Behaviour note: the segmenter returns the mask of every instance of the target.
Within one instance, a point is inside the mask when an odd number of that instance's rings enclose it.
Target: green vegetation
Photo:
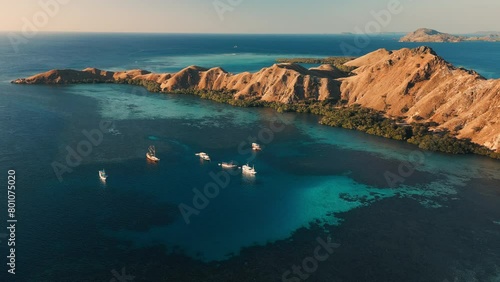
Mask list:
[[[160,84],[154,81],[149,80],[133,79],[120,79],[122,80],[117,80],[116,83],[121,84],[127,84],[141,86],[145,87],[148,91],[157,93],[161,91]]]
[[[182,94],[195,95],[203,99],[211,100],[217,102],[222,103],[229,104],[233,106],[244,107],[262,107],[261,103],[255,99],[234,99],[235,91],[225,90],[220,91],[212,90],[182,89],[184,90],[175,90],[168,93],[175,94]]]
[[[263,107],[272,108],[279,112],[292,112],[313,114],[322,116],[320,123],[329,126],[361,131],[369,134],[406,142],[413,144],[424,150],[434,151],[455,154],[476,154],[500,159],[500,154],[466,139],[458,139],[448,132],[434,132],[430,130],[437,124],[424,123],[401,124],[396,120],[385,117],[383,112],[361,107],[360,105],[344,106],[345,101],[332,100],[324,101],[305,101],[300,103],[288,104],[261,101],[256,98],[234,99],[235,91],[223,90],[219,91],[213,90],[206,90],[186,89],[169,92],[171,94],[184,94],[195,95],[201,98],[240,107]],[[120,83],[138,85],[146,87],[150,92],[160,92],[160,85],[152,81],[129,80],[117,82]]]
[[[326,58],[280,58],[276,59],[276,63],[283,63],[306,64],[329,64],[334,66],[343,72],[347,74],[351,73],[357,67],[351,67],[343,65],[349,61],[355,59],[355,57],[328,57]]]
[[[448,132],[434,132],[429,129],[437,124],[425,123],[414,123],[407,125],[400,125],[394,120],[387,118],[380,112],[370,109],[363,108],[358,105],[342,108],[340,108],[327,113],[321,120],[322,124],[349,129],[353,129],[373,135],[381,136],[387,138],[404,141],[415,145],[424,150],[442,152],[452,154],[475,154],[487,156],[493,158],[500,159],[500,154],[493,151],[485,147],[474,143],[467,139],[458,139]]]
[[[361,131],[369,134],[397,140],[408,140],[411,136],[411,127],[407,126],[398,126],[395,121],[384,117],[382,113],[371,109],[363,108],[358,105],[349,107],[336,109],[327,113],[319,123],[326,125]]]

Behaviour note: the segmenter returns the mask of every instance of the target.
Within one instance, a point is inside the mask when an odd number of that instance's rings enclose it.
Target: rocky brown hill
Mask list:
[[[254,73],[247,72],[236,74],[229,73],[221,68],[208,69],[195,66],[188,67],[176,73],[155,74],[142,70],[135,70],[120,72],[112,72],[89,68],[82,71],[68,70],[54,70],[12,82],[22,84],[117,83],[128,81],[154,83],[163,93],[178,90],[210,90],[223,91],[230,90],[235,93],[235,99],[255,99],[285,103],[291,103],[309,100],[321,101],[330,99],[341,100],[348,105],[358,104],[362,106],[385,112],[387,116],[403,118],[408,122],[434,122],[439,124],[434,130],[453,132],[459,138],[469,138],[474,142],[500,152],[500,80],[488,80],[475,72],[455,67],[444,60],[428,47],[391,51],[381,49],[346,63],[347,66],[356,67],[352,76],[348,76],[331,65],[308,69],[296,64],[277,64]]]
[[[401,42],[460,42],[465,41],[466,37],[462,36],[456,36],[444,33],[432,29],[422,28],[412,32],[411,32],[406,35],[399,40]]]
[[[237,74],[231,74],[219,67],[208,69],[196,66],[190,66],[176,73],[168,74],[157,74],[142,70],[134,70],[119,72],[105,71],[93,68],[88,68],[81,71],[71,70],[53,70],[27,78],[13,81],[18,84],[62,84],[85,83],[113,83],[125,80],[150,81],[158,84],[162,92],[169,92],[177,90],[193,89],[214,90],[232,90],[236,92],[235,99],[258,98],[265,101],[274,101],[284,103],[290,103],[298,101],[311,99],[316,100],[323,100],[340,97],[340,83],[336,80],[342,76],[342,72],[332,66],[326,65],[315,68],[307,69],[297,64],[276,64],[270,67],[265,68],[255,73],[246,72]]]
[[[346,64],[359,67],[355,70],[356,76],[340,79],[342,99],[348,100],[348,104],[359,104],[366,107],[384,111],[388,116],[403,117],[409,122],[435,122],[439,124],[436,130],[446,130],[458,134],[457,138],[469,138],[474,142],[498,151],[500,147],[500,80],[487,80],[476,72],[454,67],[436,54],[433,50],[427,47],[422,47],[415,49],[403,49],[392,52],[384,50],[376,51]]]

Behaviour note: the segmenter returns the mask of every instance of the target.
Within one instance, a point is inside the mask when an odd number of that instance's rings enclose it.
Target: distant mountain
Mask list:
[[[422,28],[410,33],[409,33],[403,37],[398,41],[403,42],[453,42],[476,41],[487,41],[489,42],[500,41],[500,33],[488,33],[487,35],[471,37],[454,35],[449,34],[440,32],[436,30],[426,28]]]

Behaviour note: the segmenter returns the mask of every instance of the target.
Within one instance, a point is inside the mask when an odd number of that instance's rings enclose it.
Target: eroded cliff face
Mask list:
[[[403,49],[396,51],[381,49],[349,62],[345,65],[357,67],[353,76],[347,77],[335,67],[328,65],[307,69],[295,64],[277,64],[254,73],[231,74],[220,68],[208,69],[196,66],[190,66],[176,73],[157,74],[141,70],[133,70],[121,72],[112,72],[89,68],[82,71],[68,70],[54,70],[27,78],[13,81],[13,83],[28,84],[112,83],[118,83],[126,80],[155,82],[163,92],[192,89],[203,90],[230,90],[235,92],[235,99],[256,99],[286,103],[292,103],[307,100],[323,101],[328,99],[343,100],[349,105],[356,104],[385,112],[388,116],[405,118],[408,122],[435,122],[440,125],[435,130],[447,130],[456,134],[460,138],[469,138],[474,142],[500,152],[500,80],[486,80],[475,72],[455,67],[444,60],[427,46],[414,49]]]
[[[156,74],[141,70],[133,70],[121,72],[110,72],[92,68],[88,68],[82,71],[68,70],[53,70],[24,79],[19,79],[12,82],[22,84],[60,84],[83,83],[111,83],[126,80],[138,80],[153,81],[159,84],[162,92],[188,89],[219,90],[231,90],[236,92],[235,97],[237,99],[252,97],[266,101],[274,101],[284,103],[290,103],[305,100],[324,100],[334,98],[338,99],[340,95],[340,82],[334,80],[342,76],[342,72],[332,66],[323,66],[309,70],[299,65],[289,64],[276,64],[270,67],[265,68],[255,73],[246,72],[237,74],[231,74],[219,67],[208,69],[196,66],[190,66],[176,73],[170,74]]]
[[[188,67],[175,74],[154,77],[150,75],[146,75],[134,77],[133,79],[155,79],[163,92],[186,89],[219,90],[230,90],[235,91],[235,99],[255,98],[267,101],[275,101],[283,103],[291,103],[309,99],[316,100],[324,100],[332,98],[338,98],[340,95],[340,83],[334,79],[338,77],[338,70],[333,70],[328,66],[308,70],[298,65],[288,64],[276,64],[268,68],[264,68],[258,72],[254,73],[247,72],[236,74],[231,74],[220,68],[207,69],[195,66]]]

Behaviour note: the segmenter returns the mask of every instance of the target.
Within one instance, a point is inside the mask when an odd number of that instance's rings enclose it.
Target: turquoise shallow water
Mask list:
[[[193,97],[136,92],[134,87],[110,85],[83,85],[65,87],[47,88],[58,93],[48,94],[71,96],[95,105],[91,120],[112,120],[120,135],[106,134],[105,140],[85,162],[85,167],[67,176],[60,186],[73,190],[83,189],[94,198],[104,191],[123,190],[133,194],[138,193],[152,197],[157,204],[167,203],[173,206],[183,203],[192,206],[193,188],[203,190],[204,185],[215,182],[209,175],[222,172],[217,162],[234,160],[242,164],[249,160],[257,166],[258,176],[248,179],[239,174],[231,177],[227,188],[222,189],[216,198],[187,224],[179,211],[173,213],[173,220],[164,225],[153,226],[147,230],[114,230],[103,226],[103,235],[130,242],[137,248],[150,246],[160,243],[181,249],[191,256],[205,261],[224,260],[244,247],[264,244],[288,238],[296,230],[313,222],[336,225],[342,222],[331,214],[347,211],[389,197],[408,197],[425,195],[420,201],[426,208],[441,208],[433,199],[454,196],[466,180],[477,177],[499,177],[497,166],[488,167],[489,161],[474,157],[470,159],[422,152],[395,142],[366,136],[355,132],[319,126],[314,117],[289,114],[283,117],[270,110],[236,108],[198,99]],[[413,151],[423,155],[416,182],[392,189],[383,176],[386,171],[374,172],[369,166],[365,168],[363,158],[387,166],[387,171],[398,173],[398,163],[409,160]],[[284,122],[271,138],[266,137],[265,151],[256,154],[247,150],[252,137],[259,138],[259,133],[269,129],[272,121]],[[151,143],[156,144],[162,162],[156,166],[145,164],[142,160],[144,149]],[[101,187],[93,176],[99,167],[108,167],[110,178],[106,186]],[[200,163],[194,155],[197,151],[208,151],[215,160],[211,163]],[[68,138],[60,143],[75,144],[82,136],[70,130]],[[354,164],[343,164],[342,157],[355,158]],[[64,159],[67,152],[63,150],[54,159]],[[73,113],[71,119],[77,119],[83,109]],[[32,87],[45,92],[47,87]],[[247,149],[239,149],[241,143],[246,144]],[[88,107],[83,114],[90,118]],[[93,181],[78,183],[81,178]],[[477,164],[470,168],[476,158]],[[451,162],[458,158],[460,162]]]
[[[207,54],[183,56],[171,56],[155,57],[147,59],[142,62],[138,61],[137,65],[139,68],[151,70],[155,72],[169,72],[176,71],[191,65],[203,66],[208,68],[222,66],[231,71],[238,70],[243,70],[241,66],[245,66],[245,71],[253,72],[258,71],[264,66],[269,66],[274,63],[277,58],[289,58],[300,57],[321,58],[325,55],[317,54],[270,54],[248,53],[242,53],[236,48],[234,53],[216,54]]]
[[[20,264],[27,281],[71,281],[77,277],[87,277],[89,281],[109,280],[109,270],[134,265],[136,273],[157,281],[166,275],[173,279],[185,269],[193,267],[215,274],[237,271],[234,261],[257,262],[262,258],[249,256],[244,250],[266,246],[280,267],[263,271],[279,278],[283,269],[305,255],[302,251],[303,241],[314,241],[319,232],[330,232],[331,237],[339,239],[353,231],[341,230],[345,225],[358,230],[381,231],[371,226],[393,221],[408,210],[397,205],[415,204],[408,217],[429,213],[449,217],[420,232],[418,238],[407,236],[394,244],[433,248],[435,234],[447,234],[448,230],[465,230],[485,244],[484,253],[494,253],[497,242],[486,237],[497,232],[500,219],[498,189],[500,166],[497,161],[475,156],[453,156],[419,151],[410,145],[346,130],[320,126],[316,116],[278,113],[268,109],[234,108],[189,96],[146,93],[142,88],[122,85],[23,86],[8,84],[9,80],[52,68],[82,68],[90,66],[112,69],[157,66],[160,71],[174,71],[191,64],[210,66],[220,65],[232,72],[259,69],[272,63],[276,57],[341,55],[336,47],[346,37],[316,36],[303,38],[291,36],[272,37],[218,36],[213,37],[180,35],[144,37],[137,35],[51,35],[37,38],[18,53],[12,53],[6,41],[1,41],[0,90],[0,151],[1,169],[15,168],[18,174],[20,231],[23,248],[19,248]],[[210,173],[222,173],[217,162],[230,161],[255,164],[258,173],[256,177],[231,176],[228,185],[186,224],[178,208],[181,203],[192,205],[193,191],[213,182]],[[120,134],[103,133],[103,141],[59,182],[51,166],[54,161],[65,163],[66,147],[76,148],[85,137],[81,131],[97,129],[102,120],[109,120]],[[454,63],[485,70],[492,77],[499,77],[494,66],[497,57],[487,60],[481,56],[494,53],[497,45],[443,45],[434,47]],[[453,254],[457,261],[474,274],[486,265],[478,259]],[[452,249],[466,249],[473,244],[458,235],[440,243]],[[375,39],[365,52],[384,46],[391,49],[407,46],[384,38]],[[147,268],[161,257],[163,263],[178,266],[162,276]],[[162,161],[157,165],[147,163],[144,157],[147,147],[154,144]],[[359,241],[343,241],[343,246],[383,245],[382,240],[373,242],[366,238]],[[401,165],[417,158],[420,165],[411,173],[400,172]],[[389,213],[385,218],[349,217],[363,211],[383,214],[380,209]],[[390,186],[386,178],[387,172],[404,177],[400,185]],[[209,152],[214,162],[202,164],[194,154],[201,151]],[[104,167],[110,176],[105,186],[98,181],[97,171]],[[488,273],[495,273],[500,261],[488,255]],[[256,140],[264,146],[263,152],[252,153],[248,145]],[[351,261],[363,253],[339,253],[339,259]],[[452,260],[433,253],[421,260]],[[414,265],[390,261],[409,272]],[[135,262],[137,251],[149,254]],[[297,235],[304,228],[313,234]],[[418,270],[425,274],[428,268],[419,266]],[[152,256],[150,247],[160,253]],[[447,274],[452,268],[441,267]],[[390,233],[404,232],[397,228]]]
[[[211,126],[221,125],[216,122],[221,119],[228,119],[233,120],[236,125],[240,125],[253,123],[257,121],[258,117],[249,112],[243,112],[236,108],[221,108],[214,104],[201,101],[185,100],[171,96],[159,94],[155,95],[151,95],[141,87],[117,87],[114,85],[103,85],[103,87],[98,87],[86,85],[78,85],[71,88],[69,92],[94,98],[98,102],[98,106],[101,118],[104,119],[117,121],[121,120],[142,119],[142,120],[155,119],[181,118],[190,119],[193,125],[202,126],[208,122]],[[197,106],[193,107],[194,102]]]

